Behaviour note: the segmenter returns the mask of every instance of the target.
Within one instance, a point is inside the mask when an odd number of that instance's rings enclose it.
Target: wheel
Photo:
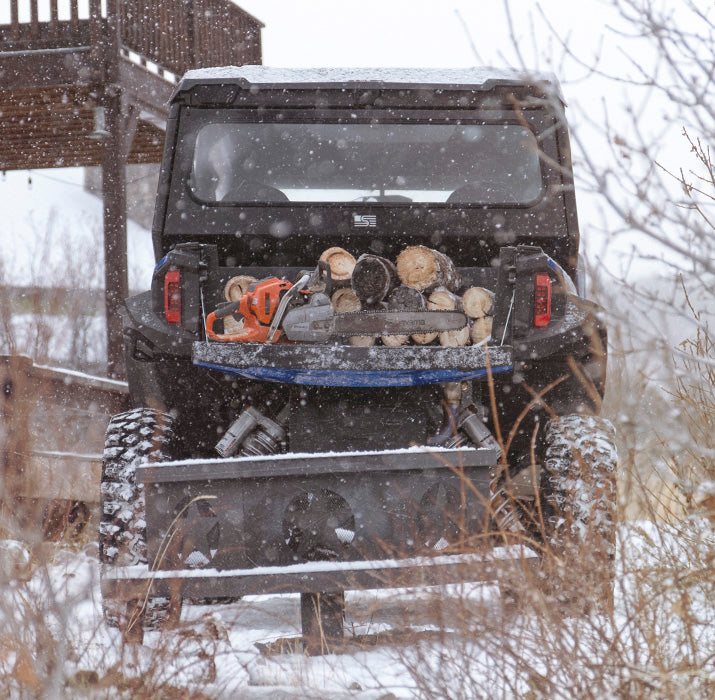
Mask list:
[[[101,519],[99,527],[99,548],[102,571],[111,566],[147,565],[147,554],[145,524],[145,502],[142,484],[136,481],[136,469],[141,463],[163,461],[173,457],[174,443],[173,420],[170,415],[147,408],[140,408],[114,416],[108,425],[103,456],[101,491]],[[125,628],[132,606],[138,612],[146,627],[152,628],[177,617],[180,612],[180,601],[172,601],[163,597],[153,597],[143,601],[129,601],[105,597],[103,601],[104,616],[109,625]]]
[[[546,529],[546,543],[558,565],[557,580],[569,572],[577,572],[577,592],[584,599],[589,598],[609,610],[612,605],[617,511],[616,492],[617,451],[615,445],[615,430],[610,422],[599,417],[573,414],[548,421],[545,433],[544,468],[541,481],[541,497]]]

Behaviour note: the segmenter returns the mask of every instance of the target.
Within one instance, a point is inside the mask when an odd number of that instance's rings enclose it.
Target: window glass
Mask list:
[[[195,143],[191,188],[199,199],[208,202],[246,203],[259,202],[403,202],[477,204],[529,204],[538,199],[542,191],[542,179],[536,138],[526,127],[512,124],[452,125],[411,124],[235,123],[209,123],[200,129]]]

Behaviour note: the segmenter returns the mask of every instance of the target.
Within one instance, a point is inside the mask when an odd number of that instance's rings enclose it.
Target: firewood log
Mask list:
[[[428,297],[426,305],[427,310],[456,310],[458,297],[443,287],[438,288]],[[429,344],[436,340],[439,334],[436,332],[427,332],[429,333],[415,334],[411,337],[416,344],[424,345]]]
[[[238,301],[246,292],[250,284],[257,281],[255,277],[244,275],[235,276],[228,280],[224,288],[224,296],[227,301]],[[223,322],[225,334],[236,333],[242,330],[244,325],[243,319],[237,321],[232,315],[225,318]]]
[[[393,290],[386,299],[387,307],[389,310],[402,311],[423,311],[427,309],[427,303],[425,298],[419,291],[401,284]]]
[[[319,259],[328,263],[331,271],[331,278],[334,284],[338,286],[349,283],[351,277],[356,263],[354,256],[347,251],[340,247],[332,247],[324,250]]]
[[[454,310],[462,310],[462,304],[461,300],[458,296],[447,289],[442,287],[439,287],[432,292],[428,298],[432,309],[439,310],[453,311]]]
[[[331,306],[336,313],[343,313],[360,311],[363,308],[361,302],[351,289],[346,287],[336,290],[332,296],[331,301]],[[371,346],[375,344],[376,340],[373,336],[353,336],[348,339],[349,344],[356,346]]]
[[[224,288],[224,296],[227,301],[238,301],[246,292],[250,284],[251,284],[257,281],[255,277],[244,275],[238,275],[240,276],[235,276],[228,280]]]
[[[393,263],[385,258],[370,254],[363,254],[358,259],[353,270],[351,281],[352,290],[358,298],[362,301],[364,306],[372,306],[383,301],[398,284],[397,272]]]
[[[383,345],[390,347],[397,347],[402,346],[408,344],[410,337],[409,335],[404,335],[401,334],[397,335],[385,335],[381,336],[381,340]]]
[[[439,339],[440,345],[448,347],[467,346],[470,341],[470,329],[469,325],[465,325],[463,328],[456,330],[446,331],[439,333]]]
[[[441,286],[452,292],[456,291],[461,284],[460,275],[450,258],[438,251],[422,246],[409,246],[400,253],[396,260],[397,272],[402,283],[409,287],[423,291],[429,291]]]
[[[414,334],[411,336],[412,340],[417,344],[422,345],[427,345],[431,343],[436,340],[438,336],[438,332],[426,332],[428,333]],[[429,303],[428,306],[429,309]]]
[[[367,347],[375,345],[376,341],[376,337],[368,336],[364,336],[353,336],[348,339],[349,344],[354,346]]]
[[[461,299],[455,294],[444,288],[437,288],[430,296],[428,302],[428,306],[433,309],[440,310],[461,310]],[[439,339],[440,345],[452,347],[459,346],[463,346],[469,344],[470,336],[470,330],[467,324],[463,328],[439,333]]]
[[[394,289],[386,299],[387,309],[394,311],[424,311],[427,307],[425,298],[420,292],[407,286],[401,285]],[[410,339],[410,335],[391,335],[387,336],[382,336],[382,343],[387,346],[395,347],[407,344]]]
[[[492,307],[494,295],[492,292],[482,287],[471,287],[466,290],[462,296],[462,307],[467,316],[471,318],[481,318],[490,314]]]
[[[473,344],[477,344],[488,338],[491,334],[493,318],[492,316],[486,316],[474,319],[471,326],[471,340]]]
[[[334,312],[339,313],[353,312],[361,310],[361,302],[349,288],[342,288],[335,291],[331,298],[331,305]]]

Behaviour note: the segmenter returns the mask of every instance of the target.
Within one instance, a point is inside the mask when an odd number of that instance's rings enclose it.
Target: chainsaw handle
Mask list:
[[[327,261],[323,260],[319,260],[317,264],[317,269],[319,278],[325,277],[325,289],[324,293],[330,298],[332,295],[332,280],[331,269]]]
[[[239,312],[241,300],[238,300],[229,302],[219,305],[212,314],[217,319],[222,319],[235,314]]]
[[[234,333],[227,333],[219,334],[214,331],[214,325],[216,321],[231,315],[231,311],[225,312],[227,308],[237,305],[240,302],[232,302],[229,304],[223,304],[215,311],[208,314],[205,325],[206,336],[209,340],[227,342],[266,342],[269,328],[261,324],[252,316],[244,317],[244,326],[241,331]],[[277,330],[271,342],[277,341],[281,334],[281,330]],[[220,310],[224,309],[223,315],[219,315]]]

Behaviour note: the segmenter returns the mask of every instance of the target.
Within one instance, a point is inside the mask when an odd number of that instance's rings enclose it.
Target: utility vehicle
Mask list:
[[[191,71],[179,82],[171,101],[153,228],[156,262],[151,289],[125,301],[126,370],[134,409],[114,417],[108,428],[103,470],[100,539],[105,617],[128,632],[175,616],[182,600],[231,600],[253,592],[300,592],[305,638],[317,630],[328,639],[341,637],[344,589],[436,582],[490,574],[484,543],[501,543],[505,533],[555,546],[593,525],[601,535],[604,567],[613,559],[615,453],[611,426],[598,416],[606,375],[606,332],[598,306],[584,298],[579,260],[579,232],[564,103],[555,78],[502,70],[286,70],[246,65]],[[316,310],[357,330],[395,321],[380,304],[365,306],[346,321],[326,303],[330,270],[317,262],[330,247],[392,260],[411,245],[439,252],[451,260],[460,278],[457,294],[469,287],[485,288],[492,296],[490,337],[467,346],[352,344],[347,334],[313,322]],[[226,284],[240,275],[256,279],[239,300],[226,298]],[[308,335],[290,337],[288,320],[307,313]],[[442,330],[437,316],[425,317],[430,331]]]

